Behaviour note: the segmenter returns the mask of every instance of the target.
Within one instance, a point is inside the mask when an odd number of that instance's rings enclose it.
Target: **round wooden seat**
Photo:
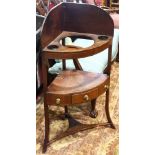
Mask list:
[[[69,104],[82,103],[96,98],[106,90],[106,87],[109,83],[109,76],[105,75],[107,74],[102,74],[89,72],[77,70],[65,70],[67,71],[62,71],[54,80],[49,86],[47,91],[46,93],[46,97],[48,101],[48,104],[57,104],[57,101],[60,100],[58,104],[63,105]]]

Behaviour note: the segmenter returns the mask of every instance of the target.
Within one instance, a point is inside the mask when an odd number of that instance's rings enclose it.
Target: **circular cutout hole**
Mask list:
[[[100,36],[99,35],[98,39],[103,40],[107,40],[108,38],[108,36],[104,35]]]
[[[94,40],[90,37],[86,36],[81,36],[73,35],[75,36],[66,37],[61,40],[60,39],[60,44],[64,46],[66,46],[70,48],[80,48],[78,47],[83,48],[87,48],[93,45],[94,44]]]
[[[55,50],[59,48],[58,47],[57,45],[49,45],[47,48],[51,50]]]

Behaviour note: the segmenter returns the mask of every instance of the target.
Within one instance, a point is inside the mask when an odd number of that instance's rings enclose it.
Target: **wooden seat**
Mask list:
[[[48,102],[49,105],[57,105],[57,104],[62,106],[67,105],[83,103],[89,101],[90,101],[96,98],[104,92],[105,89],[105,92],[109,83],[109,77],[105,74],[99,74],[88,72],[76,70],[71,70],[73,71],[68,70],[66,71],[62,71],[54,80],[48,87],[46,94],[46,98]],[[59,100],[59,103],[56,101]]]

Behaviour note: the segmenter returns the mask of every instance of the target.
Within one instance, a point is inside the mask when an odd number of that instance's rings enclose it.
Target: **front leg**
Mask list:
[[[44,109],[45,123],[45,130],[44,141],[43,148],[42,152],[45,153],[46,152],[49,141],[49,132],[50,128],[49,121],[49,112],[47,102],[45,98],[44,99]]]
[[[98,114],[98,113],[95,108],[96,104],[96,99],[93,99],[91,102],[91,108],[90,115],[89,116],[93,118],[96,118]]]
[[[108,122],[109,123],[111,128],[115,129],[115,127],[110,116],[109,107],[109,87],[106,92],[106,98],[105,105],[105,109],[106,115]]]

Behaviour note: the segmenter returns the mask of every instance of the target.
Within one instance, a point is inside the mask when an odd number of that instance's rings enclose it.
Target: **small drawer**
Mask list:
[[[46,96],[46,98],[48,102],[47,104],[50,105],[58,105],[63,106],[69,104],[71,104],[71,95],[58,95],[47,93]]]
[[[98,97],[98,89],[96,88],[97,89],[92,89],[92,90],[81,93],[79,93],[72,95],[72,104],[75,104],[87,102]]]

